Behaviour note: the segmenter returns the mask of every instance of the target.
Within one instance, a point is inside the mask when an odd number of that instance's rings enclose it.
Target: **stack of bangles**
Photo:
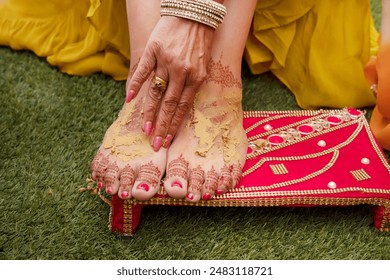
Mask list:
[[[161,10],[160,12],[161,16],[172,16],[179,17],[195,21],[204,24],[213,28],[217,29],[218,25],[222,23],[227,11],[225,6],[219,3],[212,0],[161,0]]]

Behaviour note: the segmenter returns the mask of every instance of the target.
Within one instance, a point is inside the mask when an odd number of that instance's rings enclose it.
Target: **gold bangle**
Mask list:
[[[174,16],[196,21],[211,27],[215,29],[223,22],[224,17],[227,13],[226,9],[223,5],[216,2],[212,0],[161,0],[161,7],[160,16]]]

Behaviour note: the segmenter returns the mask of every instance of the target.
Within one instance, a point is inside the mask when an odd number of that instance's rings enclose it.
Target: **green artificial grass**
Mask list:
[[[124,101],[125,82],[117,82],[106,76],[98,74],[87,77],[68,76],[49,66],[46,61],[26,51],[16,52],[1,46],[0,51],[0,245],[0,259],[390,259],[389,235],[378,232],[372,227],[372,219],[367,206],[346,207],[282,208],[217,208],[150,206],[144,208],[140,226],[134,238],[122,237],[111,233],[108,229],[109,207],[98,198],[86,192],[80,194],[79,189],[86,186],[85,180],[89,173],[89,164],[99,146],[105,131],[115,118]],[[243,73],[244,98],[243,105],[245,110],[293,110],[298,109],[292,94],[271,74],[251,76],[245,66]],[[372,1],[376,24],[379,25],[380,11],[379,1]]]

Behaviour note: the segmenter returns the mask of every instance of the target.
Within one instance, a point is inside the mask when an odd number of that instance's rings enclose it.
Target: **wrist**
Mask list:
[[[161,10],[160,12],[161,16],[173,16],[183,18],[197,22],[206,25],[215,29],[222,23],[227,11],[225,7],[220,2],[224,1],[204,0],[161,0]]]

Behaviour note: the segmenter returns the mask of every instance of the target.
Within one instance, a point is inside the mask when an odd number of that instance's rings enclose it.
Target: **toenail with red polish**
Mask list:
[[[103,187],[103,183],[102,182],[98,182],[97,187],[100,189],[104,188]]]
[[[143,183],[144,184],[141,184],[137,186],[137,189],[141,189],[147,192],[148,190],[149,192],[149,186],[147,184]]]
[[[112,193],[112,188],[110,187],[109,186],[106,190],[107,193],[110,194]]]
[[[225,194],[224,193],[224,191],[219,189],[217,191],[216,189],[216,194],[219,195]]]
[[[186,194],[188,195],[186,196],[189,200],[193,200],[194,199],[194,195],[192,193],[188,193],[190,194]]]
[[[127,191],[123,191],[121,196],[124,198],[126,198],[130,195],[129,194]]]
[[[211,199],[211,194],[209,193],[205,193],[203,196],[203,200],[207,200]]]
[[[171,186],[172,187],[174,187],[183,188],[182,184],[178,181],[176,181],[172,183]]]

